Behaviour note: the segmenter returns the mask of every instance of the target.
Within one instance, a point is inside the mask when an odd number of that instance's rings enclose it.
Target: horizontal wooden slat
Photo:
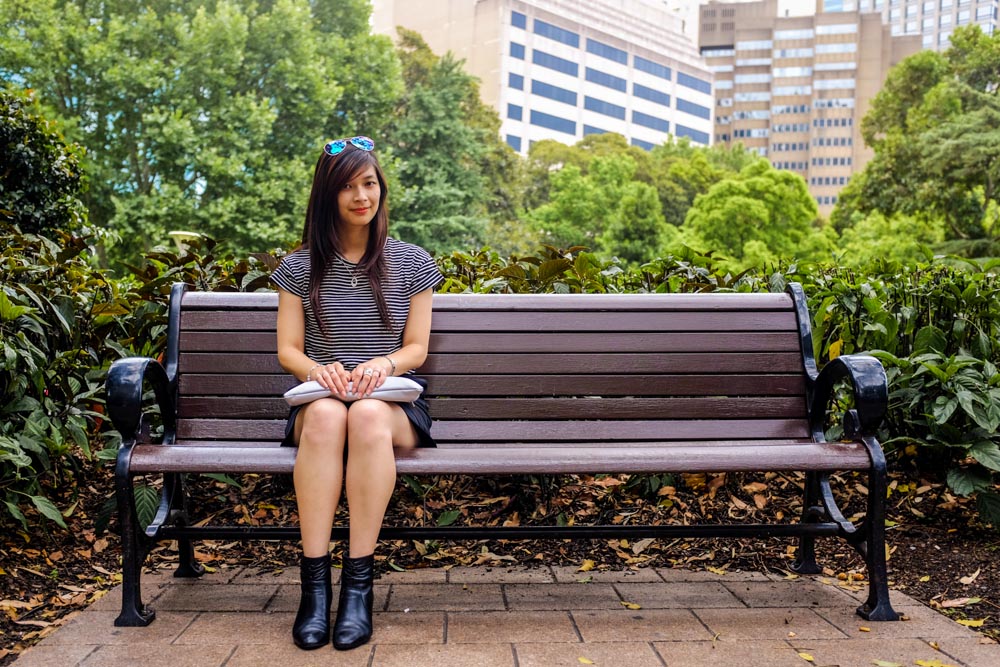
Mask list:
[[[461,440],[490,442],[513,441],[571,441],[597,440],[618,441],[641,440],[712,440],[730,438],[772,439],[779,438],[799,438],[808,436],[806,420],[761,419],[757,420],[743,419],[723,420],[705,420],[535,421],[437,421],[432,428],[432,435],[439,440]],[[283,437],[285,420],[178,419],[177,436],[183,439],[250,439],[279,440]]]
[[[816,470],[838,471],[867,469],[869,465],[867,450],[859,443],[774,444],[769,446],[742,445],[735,441],[726,446],[704,447],[697,443],[677,443],[663,447],[634,446],[608,447],[577,447],[569,457],[563,447],[534,447],[517,449],[517,456],[510,456],[507,448],[419,449],[397,452],[397,473],[402,474],[517,474],[624,473]],[[141,445],[134,447],[131,472],[290,473],[294,465],[297,448],[246,448]]]
[[[457,419],[658,419],[669,417],[673,419],[740,418],[806,418],[805,397],[729,398],[707,398],[602,398],[598,399],[564,398],[435,399],[430,402],[431,417],[438,420]],[[282,400],[273,398],[227,397],[188,397],[180,401],[178,411],[179,418],[193,418],[274,419],[286,416],[289,408]]]
[[[485,332],[480,334],[432,334],[430,342],[430,353],[461,353],[504,352],[524,353],[627,352],[733,352],[794,351],[800,349],[798,335],[794,333],[620,333],[613,336],[595,333],[562,333],[510,334]]]
[[[792,308],[791,298],[786,293],[758,293],[748,294],[708,293],[704,294],[616,294],[612,295],[594,294],[512,294],[508,295],[488,294],[435,294],[433,299],[435,311],[573,310],[594,311],[613,310],[788,310]],[[276,310],[278,301],[276,291],[248,293],[192,292],[185,293],[183,300],[183,310]]]

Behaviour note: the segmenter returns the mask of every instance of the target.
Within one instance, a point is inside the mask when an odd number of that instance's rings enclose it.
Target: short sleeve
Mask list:
[[[409,282],[406,296],[410,297],[429,288],[437,287],[444,279],[430,255],[422,248],[414,245],[410,260]]]
[[[300,253],[293,253],[286,256],[272,273],[271,280],[275,285],[301,298],[306,298],[308,294],[308,270]]]

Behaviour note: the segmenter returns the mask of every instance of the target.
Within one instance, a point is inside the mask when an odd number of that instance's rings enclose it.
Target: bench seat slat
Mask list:
[[[632,397],[591,399],[581,398],[438,398],[430,403],[431,417],[437,420],[460,419],[567,419],[578,418],[601,419],[640,419],[669,417],[676,419],[737,418],[804,418],[806,414],[805,396],[793,397],[756,397],[739,398],[717,397],[693,398],[638,398]],[[221,397],[185,397],[178,403],[179,418],[220,417],[240,419],[273,419],[287,416],[288,409],[283,401],[271,398]]]
[[[567,441],[591,439],[605,439],[611,441],[646,440],[685,440],[737,438],[796,438],[808,436],[807,422],[803,420],[785,419],[735,419],[731,420],[666,420],[542,421],[440,421],[433,424],[432,435],[438,440],[502,441],[507,440],[542,441]],[[252,439],[279,440],[283,437],[285,420],[182,419],[177,422],[178,439]]]
[[[677,443],[663,449],[645,446],[591,447],[575,447],[572,456],[566,457],[566,448],[541,446],[518,448],[514,457],[511,449],[457,448],[418,449],[397,453],[397,473],[403,474],[528,474],[615,473],[781,471],[825,470],[834,471],[867,469],[870,464],[867,451],[861,443],[803,443],[777,444],[749,449],[734,442],[726,446],[704,447],[697,443]],[[272,473],[291,473],[297,449],[276,447],[249,449],[242,448],[141,445],[134,447],[131,462],[131,472]]]

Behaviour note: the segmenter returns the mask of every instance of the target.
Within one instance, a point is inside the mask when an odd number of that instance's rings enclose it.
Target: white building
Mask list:
[[[377,32],[394,36],[397,25],[419,32],[436,53],[450,51],[467,62],[466,69],[480,79],[482,100],[496,108],[502,120],[501,134],[514,149],[525,154],[533,141],[552,138],[570,145],[590,133],[616,132],[625,136],[631,144],[649,149],[673,136],[690,138],[695,143],[709,145],[713,130],[711,74],[692,42],[682,34],[681,19],[665,7],[645,0],[373,0],[373,28]]]
[[[950,36],[954,28],[971,24],[978,24],[986,35],[991,35],[998,29],[998,7],[1000,0],[816,0],[816,12],[871,11],[881,13],[885,22],[890,25],[892,35],[922,35],[922,46],[926,49],[944,50],[950,46]]]

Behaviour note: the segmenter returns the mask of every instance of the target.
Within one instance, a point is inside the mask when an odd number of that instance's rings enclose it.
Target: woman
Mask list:
[[[284,258],[272,277],[279,293],[277,332],[278,356],[281,366],[301,381],[316,380],[334,395],[290,410],[284,444],[299,447],[293,476],[302,538],[301,577],[302,597],[293,628],[293,640],[302,649],[316,649],[330,642],[331,577],[329,547],[331,529],[345,480],[350,513],[349,551],[344,557],[338,610],[332,634],[335,648],[345,650],[367,643],[372,633],[374,551],[384,514],[396,482],[394,449],[433,445],[426,403],[422,399],[404,404],[365,398],[389,376],[409,374],[426,360],[430,332],[432,293],[442,276],[424,249],[388,237],[387,186],[370,138],[356,137],[328,142],[316,166],[301,247]],[[362,397],[350,403],[340,401],[350,391]]]

